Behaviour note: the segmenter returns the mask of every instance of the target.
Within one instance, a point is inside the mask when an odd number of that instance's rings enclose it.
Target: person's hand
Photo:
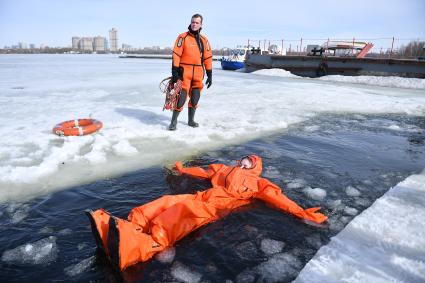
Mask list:
[[[207,77],[207,79],[205,83],[206,83],[207,87],[207,90],[212,84],[212,70],[208,70],[206,71]]]
[[[172,66],[172,82],[173,84],[177,82],[178,79],[182,79],[182,70],[178,67]]]
[[[310,220],[319,224],[327,220],[329,218],[323,214],[316,211],[320,210],[320,207],[312,207],[314,208],[305,209],[304,211],[305,215],[305,219]]]
[[[177,161],[176,163],[175,161],[175,169],[180,173],[182,172],[183,168],[183,166],[181,162]]]

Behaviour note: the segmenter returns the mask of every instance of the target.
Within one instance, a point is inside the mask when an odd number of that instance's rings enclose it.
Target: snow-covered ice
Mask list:
[[[315,256],[304,268],[294,282],[298,283],[305,282],[348,282],[352,283],[377,282],[425,282],[425,224],[423,220],[425,216],[425,170],[420,174],[411,176],[390,190],[353,220],[336,236],[325,246],[321,247]]]
[[[169,60],[122,59],[107,55],[90,56],[80,55],[1,55],[0,60],[0,136],[0,202],[29,198],[63,188],[156,165],[168,164],[204,150],[211,149],[252,139],[271,132],[279,131],[310,118],[319,113],[395,113],[421,115],[425,114],[425,96],[418,90],[338,83],[288,76],[276,76],[276,70],[263,70],[253,74],[234,72],[222,72],[215,64],[213,86],[203,92],[196,118],[202,127],[195,129],[187,126],[187,109],[179,116],[178,131],[172,132],[166,130],[170,120],[170,112],[162,112],[163,97],[157,85],[163,78],[169,76]],[[80,137],[59,137],[51,133],[53,126],[62,121],[90,117],[103,121],[104,127],[98,134]]]

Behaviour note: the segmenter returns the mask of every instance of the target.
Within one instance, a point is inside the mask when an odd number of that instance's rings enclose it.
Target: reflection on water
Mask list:
[[[207,165],[211,163],[231,163],[243,155],[254,153],[264,157],[264,176],[281,187],[286,195],[304,207],[321,206],[330,219],[330,227],[316,227],[274,210],[259,202],[255,202],[193,233],[178,243],[176,247],[145,264],[140,264],[126,271],[123,275],[125,280],[143,282],[179,281],[184,282],[224,282],[229,279],[235,282],[288,282],[295,278],[307,261],[354,217],[360,213],[390,188],[408,176],[421,171],[425,166],[425,118],[419,117],[350,115],[346,116],[323,115],[289,130],[285,133],[206,153],[189,160],[186,165]],[[95,244],[91,234],[88,221],[83,213],[85,209],[103,207],[116,216],[125,217],[132,207],[145,203],[165,194],[189,193],[208,188],[210,183],[183,176],[176,176],[166,168],[153,168],[128,174],[119,178],[108,179],[45,196],[27,203],[10,203],[2,205],[0,211],[0,251],[2,255],[0,278],[2,282],[23,282],[64,280],[84,282],[93,281],[116,281],[107,263],[95,253]]]

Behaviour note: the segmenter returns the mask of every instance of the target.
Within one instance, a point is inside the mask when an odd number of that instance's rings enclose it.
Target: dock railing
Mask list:
[[[353,47],[350,51],[347,48],[345,56],[355,55],[356,51],[356,43],[372,43],[373,46],[366,55],[366,57],[379,58],[409,58],[414,59],[423,54],[423,50],[425,43],[425,38],[400,38],[394,37],[372,38],[305,38],[301,37],[298,39],[288,39],[284,38],[280,39],[248,39],[246,45],[270,54],[283,55],[307,55],[310,53],[312,45],[325,48],[325,55],[329,55],[329,51],[327,48],[331,42],[352,42]]]

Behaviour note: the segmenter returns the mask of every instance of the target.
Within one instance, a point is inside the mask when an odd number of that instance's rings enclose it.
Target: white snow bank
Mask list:
[[[318,79],[325,81],[331,81],[340,82],[361,84],[381,86],[390,87],[404,88],[421,89],[425,89],[425,79],[413,78],[407,78],[392,76],[387,77],[375,76],[352,76],[332,75],[321,77]]]
[[[56,241],[56,237],[51,236],[35,242],[22,245],[10,250],[6,250],[3,254],[1,258],[2,261],[10,263],[27,264],[36,265],[41,264],[45,265],[50,263],[56,259],[58,252]]]
[[[420,174],[411,176],[391,189],[371,206],[351,221],[337,236],[333,237],[328,245],[322,247],[308,264],[304,268],[294,282],[298,283],[305,282],[348,282],[352,283],[401,282],[425,282],[425,221],[425,170]]]
[[[293,74],[289,71],[288,71],[281,69],[275,68],[271,68],[273,69],[264,69],[252,72],[252,74],[270,76],[289,77],[296,78],[300,78],[300,77]]]
[[[421,89],[425,89],[425,79],[413,78],[408,78],[393,76],[384,77],[382,76],[351,76],[333,75],[329,75],[318,78],[304,78],[302,79],[309,80],[315,80],[335,82],[349,83],[376,86],[391,87],[398,88]],[[252,72],[252,74],[266,76],[272,76],[289,78],[303,78],[301,77],[295,75],[288,71],[281,69],[275,68],[270,69],[264,69]]]

